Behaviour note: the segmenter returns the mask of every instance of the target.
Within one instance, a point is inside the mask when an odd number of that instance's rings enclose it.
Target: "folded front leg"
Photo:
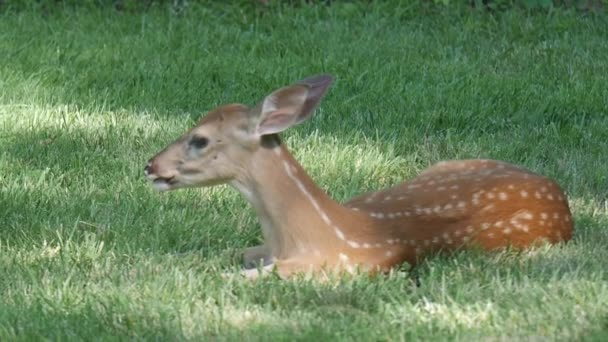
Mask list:
[[[272,274],[277,274],[281,279],[286,279],[297,274],[301,274],[306,277],[310,277],[314,273],[322,271],[322,268],[308,262],[297,259],[286,259],[282,260],[277,260],[274,262],[259,268],[244,269],[239,273],[248,279],[253,280]]]
[[[258,246],[250,247],[243,249],[243,264],[246,269],[254,269],[260,266],[267,266],[272,264],[274,260],[271,254],[269,249],[264,245],[260,245]]]

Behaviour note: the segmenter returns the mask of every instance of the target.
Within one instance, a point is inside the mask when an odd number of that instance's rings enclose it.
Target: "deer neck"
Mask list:
[[[281,259],[298,254],[323,254],[325,248],[330,248],[344,239],[343,225],[350,225],[357,213],[337,203],[315,184],[305,171],[276,137],[263,147],[256,151],[246,172],[231,183],[250,203],[256,211],[262,227],[265,243],[269,247],[273,257]]]

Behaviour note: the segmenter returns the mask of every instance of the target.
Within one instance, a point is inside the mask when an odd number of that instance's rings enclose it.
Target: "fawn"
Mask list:
[[[335,272],[386,272],[404,262],[414,265],[424,257],[440,251],[452,251],[473,245],[488,250],[504,247],[524,248],[542,241],[553,243],[570,240],[573,232],[573,221],[565,194],[554,181],[508,163],[490,160],[466,160],[441,162],[425,170],[412,180],[384,190],[363,194],[344,204],[337,203],[316,185],[279,139],[278,133],[309,118],[333,81],[330,75],[310,77],[273,92],[253,109],[241,104],[225,105],[212,110],[193,128],[150,160],[143,172],[157,190],[164,191],[187,187],[212,186],[227,183],[237,189],[256,210],[263,231],[264,245],[244,249],[243,256],[246,268],[242,273],[249,278],[255,278],[274,269],[283,279],[299,272],[314,276]]]

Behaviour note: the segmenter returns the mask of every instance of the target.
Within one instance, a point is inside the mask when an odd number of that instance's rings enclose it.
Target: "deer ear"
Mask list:
[[[331,75],[317,75],[297,82],[293,85],[276,90],[264,99],[260,107],[261,108],[256,128],[256,134],[261,135],[275,134],[281,132],[294,125],[298,124],[312,116],[314,110],[324,96],[332,81]]]

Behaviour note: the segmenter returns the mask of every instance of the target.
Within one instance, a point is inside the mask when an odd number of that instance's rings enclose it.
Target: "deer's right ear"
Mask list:
[[[320,75],[307,78],[298,82],[291,86],[281,88],[275,91],[265,98],[260,107],[261,109],[255,130],[256,134],[261,136],[271,134],[279,133],[294,125],[298,124],[312,116],[315,109],[327,91],[332,81],[332,77],[328,75]]]

